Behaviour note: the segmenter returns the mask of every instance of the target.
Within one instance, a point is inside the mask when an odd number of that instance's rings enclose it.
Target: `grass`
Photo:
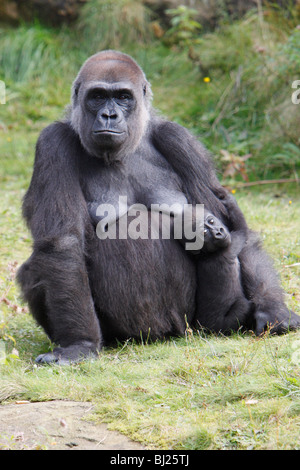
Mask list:
[[[299,425],[299,363],[295,353],[299,344],[299,335],[294,333],[280,337],[266,337],[258,339],[250,335],[235,335],[229,338],[188,333],[186,338],[141,345],[129,342],[118,348],[104,350],[96,362],[88,362],[68,367],[37,367],[24,359],[10,359],[7,365],[1,367],[1,397],[4,401],[20,399],[35,401],[62,399],[90,401],[96,404],[96,412],[92,417],[96,422],[103,421],[109,423],[109,428],[118,430],[152,448],[181,449],[299,449],[298,435]],[[22,329],[18,324],[18,343],[29,345],[29,327],[31,339],[38,334],[28,322],[23,322]]]
[[[0,80],[4,79],[7,87],[7,104],[0,106],[1,164],[0,183],[0,231],[1,237],[0,260],[0,402],[5,403],[21,399],[36,401],[59,399],[90,401],[97,405],[92,420],[101,421],[152,448],[182,449],[299,449],[300,377],[300,333],[296,332],[278,337],[266,336],[257,339],[250,333],[223,337],[188,331],[185,337],[158,342],[137,344],[131,341],[103,351],[97,360],[67,367],[38,367],[33,363],[36,356],[52,347],[42,330],[35,324],[22,302],[15,281],[16,268],[31,254],[31,238],[21,216],[21,201],[31,177],[35,141],[43,127],[62,116],[64,107],[69,101],[71,82],[85,56],[92,52],[98,39],[88,48],[88,31],[84,22],[80,27],[86,38],[80,50],[74,47],[74,31],[64,30],[56,31],[36,25],[4,30],[0,34]],[[192,129],[218,157],[221,149],[228,149],[235,155],[242,155],[256,149],[256,159],[271,165],[270,154],[283,154],[281,162],[277,157],[275,171],[284,176],[295,175],[298,144],[281,133],[274,139],[278,129],[268,125],[271,107],[264,104],[266,88],[254,99],[262,83],[256,73],[261,57],[251,55],[254,27],[252,18],[248,25],[237,23],[232,27],[208,36],[205,60],[211,71],[211,82],[205,84],[184,51],[172,50],[160,41],[141,43],[142,31],[136,36],[137,44],[125,44],[123,50],[134,55],[152,82],[155,104],[165,114]],[[299,213],[300,207],[299,186],[294,184],[238,189],[235,194],[250,226],[260,232],[266,249],[272,256],[286,293],[287,304],[299,314],[300,239]],[[286,46],[290,52],[299,41],[292,26],[279,32],[272,28],[273,44],[268,59],[274,58]],[[243,93],[234,94],[237,70],[244,57],[235,57],[236,40],[244,27],[243,45],[249,63],[244,72]],[[287,88],[283,87],[284,67],[287,71],[286,54],[283,50],[283,71],[279,78],[278,107]],[[247,87],[251,98],[242,109],[240,99]],[[262,176],[265,171],[254,165],[254,174],[246,167],[251,178]],[[226,182],[236,188],[236,179],[231,179]],[[221,113],[222,119],[212,126]]]

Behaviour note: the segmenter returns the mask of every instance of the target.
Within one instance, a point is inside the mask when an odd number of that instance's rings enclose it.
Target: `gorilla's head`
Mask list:
[[[204,223],[204,239],[203,252],[213,252],[223,248],[227,248],[231,242],[231,236],[229,231],[225,225],[216,217],[209,212],[205,210]]]
[[[108,50],[96,54],[89,58],[83,65],[73,84],[72,96],[71,123],[73,128],[77,132],[84,147],[91,155],[101,158],[107,162],[111,162],[122,159],[127,153],[135,150],[139,143],[145,131],[149,117],[151,94],[150,86],[142,70],[130,56],[119,52]]]

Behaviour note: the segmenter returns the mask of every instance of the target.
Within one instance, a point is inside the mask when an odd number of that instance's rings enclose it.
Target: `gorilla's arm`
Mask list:
[[[95,352],[99,344],[100,337],[99,324],[95,314],[84,257],[84,241],[87,213],[86,205],[80,188],[76,160],[79,152],[78,139],[69,126],[63,123],[55,123],[42,132],[37,145],[33,176],[29,189],[24,199],[23,208],[24,215],[33,235],[34,247],[31,257],[23,264],[18,273],[18,280],[22,287],[24,297],[28,302],[33,315],[53,341],[61,345],[50,354],[41,355],[37,362],[67,361],[78,357],[82,354],[86,356],[88,351]]]
[[[226,197],[223,199],[223,203],[227,210],[227,213],[230,220],[230,228],[229,226],[230,231],[241,232],[243,232],[246,236],[247,234],[249,229],[248,228],[246,220],[234,197],[229,193],[228,193]]]
[[[223,201],[225,207],[226,207],[229,219],[230,219],[230,229],[232,242],[231,247],[231,252],[237,257],[245,245],[249,232],[246,220],[234,197],[229,193]]]
[[[152,136],[153,144],[168,161],[181,178],[185,192],[188,198],[188,202],[192,204],[204,204],[205,208],[209,210],[218,218],[223,219],[227,222],[227,212],[223,204],[222,199],[226,197],[227,192],[221,185],[217,179],[212,161],[205,147],[190,134],[188,130],[176,123],[161,120],[157,120],[153,125]]]
[[[43,238],[57,237],[66,234],[74,233],[82,241],[84,236],[85,216],[87,218],[86,205],[80,189],[77,165],[77,160],[79,144],[79,139],[67,123],[54,123],[42,131],[37,143],[33,174],[30,185],[23,202],[23,214],[35,240]]]

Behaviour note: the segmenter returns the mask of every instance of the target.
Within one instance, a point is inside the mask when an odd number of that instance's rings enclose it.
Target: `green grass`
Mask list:
[[[15,278],[16,269],[31,253],[31,238],[21,216],[21,202],[31,176],[35,142],[41,129],[55,119],[60,118],[69,99],[71,82],[84,57],[94,52],[96,41],[88,47],[88,26],[81,25],[77,32],[65,29],[56,31],[38,25],[4,30],[0,34],[0,80],[5,79],[7,87],[7,105],[0,105],[0,233],[1,237],[0,260],[0,401],[5,403],[19,399],[34,401],[61,399],[90,401],[96,404],[95,421],[106,421],[111,429],[116,429],[152,448],[185,449],[299,449],[300,401],[300,333],[296,332],[278,337],[266,336],[257,339],[250,333],[223,337],[188,331],[186,337],[148,344],[127,343],[104,350],[96,361],[65,367],[38,367],[33,363],[36,356],[52,347],[42,330],[36,325],[21,301]],[[165,114],[193,130],[218,157],[221,149],[228,149],[236,156],[257,150],[256,157],[269,166],[263,172],[255,163],[253,173],[247,168],[252,179],[270,173],[271,155],[282,153],[282,160],[276,159],[275,175],[286,177],[295,176],[296,164],[292,157],[299,149],[295,142],[272,127],[265,95],[257,71],[262,59],[251,54],[254,29],[252,19],[247,27],[240,23],[207,37],[205,61],[212,71],[210,84],[204,82],[184,51],[170,49],[160,41],[151,42],[140,32],[136,44],[120,44],[125,52],[132,53],[145,70],[152,83],[155,105]],[[272,257],[286,293],[287,304],[299,314],[300,210],[299,185],[283,184],[236,190],[235,195],[251,227],[260,232],[266,249]],[[275,58],[285,46],[289,52],[299,43],[292,26],[281,31],[272,30],[273,46],[268,59]],[[244,56],[249,65],[243,63],[245,80],[243,91],[247,88],[251,99],[241,107],[243,93],[234,94],[237,70]],[[283,68],[278,79],[279,90],[275,103],[280,104],[290,81],[283,87],[284,70],[293,66],[286,63],[287,53],[283,51]],[[244,28],[240,46],[248,55],[236,56],[237,39]],[[72,45],[77,34],[84,34],[80,50]],[[235,189],[236,181],[232,178],[228,183]],[[105,36],[98,44],[105,46]],[[212,126],[221,113],[222,119]]]
[[[130,342],[118,348],[104,350],[97,361],[66,367],[37,367],[23,357],[19,359],[9,359],[7,364],[1,366],[1,398],[4,402],[19,399],[38,401],[63,399],[90,401],[96,404],[96,411],[92,417],[96,422],[103,421],[109,424],[109,428],[118,430],[152,448],[187,449],[299,449],[298,435],[300,403],[299,378],[299,358],[296,353],[299,348],[299,334],[295,333],[278,338],[268,336],[258,339],[250,335],[237,335],[227,338],[188,333],[186,338],[140,345]],[[25,318],[18,324],[17,343],[28,348],[39,335]]]

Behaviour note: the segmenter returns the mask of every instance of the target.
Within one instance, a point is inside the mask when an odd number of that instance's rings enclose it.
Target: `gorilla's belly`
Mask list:
[[[196,276],[195,267],[192,259],[184,250],[178,241],[169,239],[136,239],[111,239],[101,240],[97,239],[97,254],[91,262],[90,271],[91,286],[96,309],[99,316],[101,327],[105,338],[110,339],[110,331],[114,331],[114,336],[123,339],[129,337],[147,337],[156,338],[171,334],[183,334],[187,324],[191,322],[195,311]]]

